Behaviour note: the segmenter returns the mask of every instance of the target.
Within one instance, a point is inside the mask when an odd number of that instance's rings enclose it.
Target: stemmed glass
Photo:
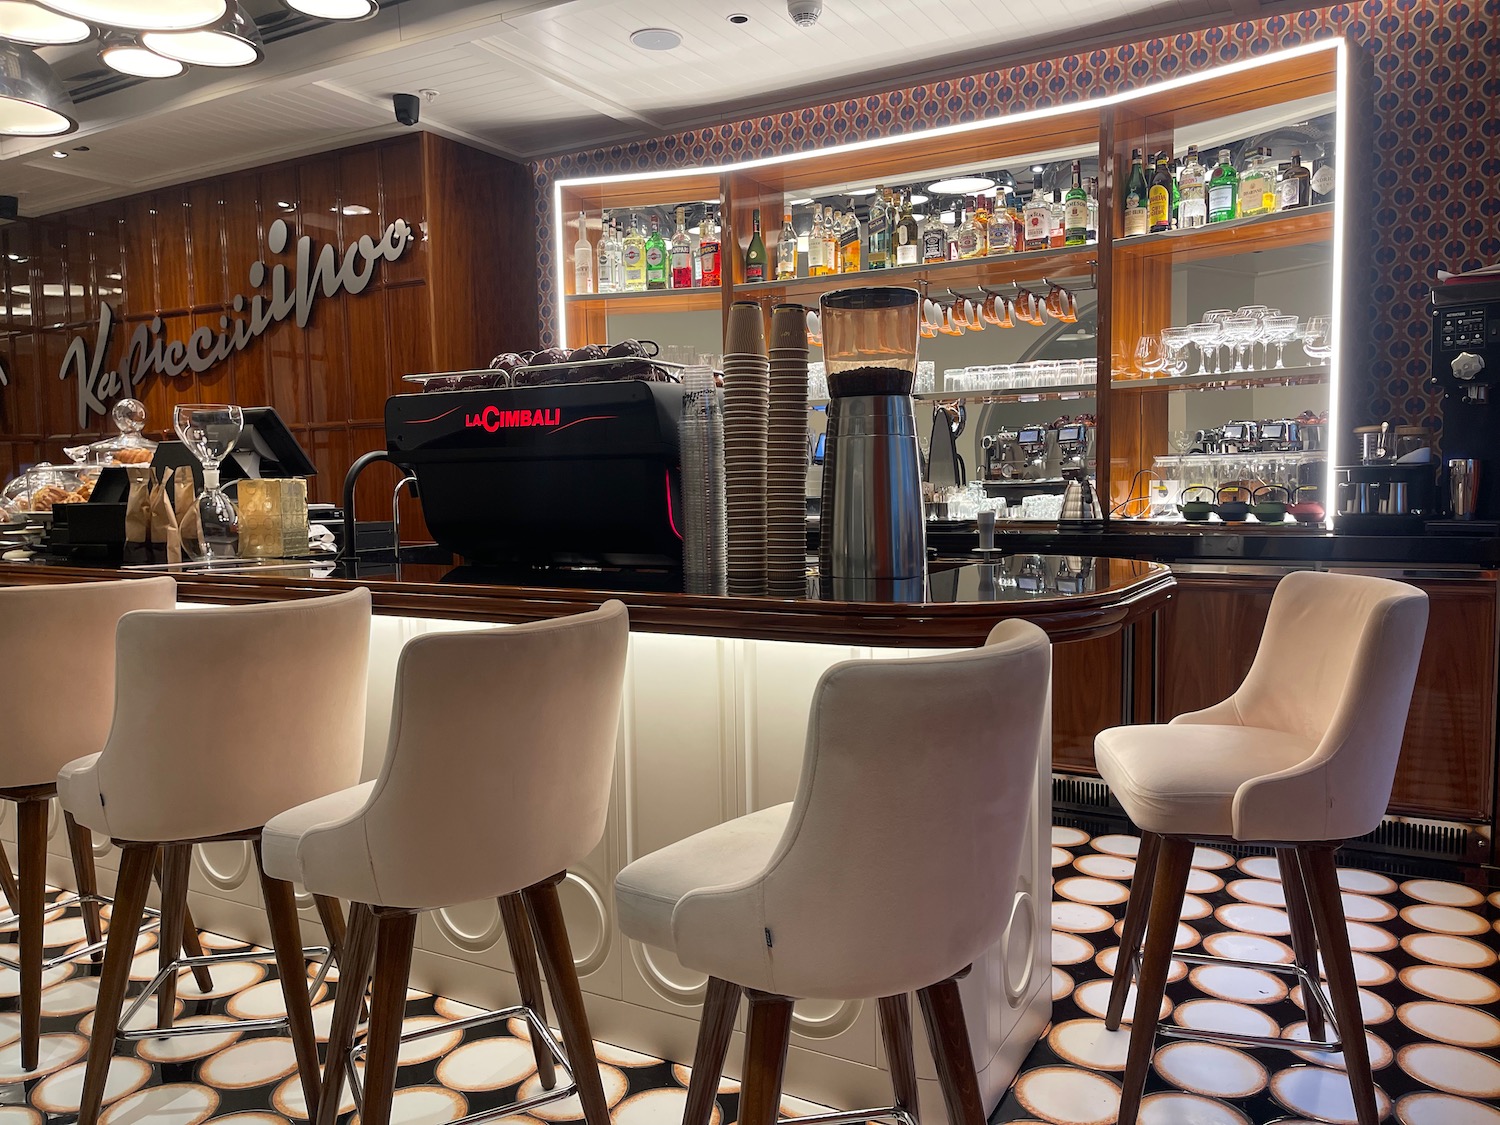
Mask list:
[[[1311,317],[1307,320],[1302,340],[1303,349],[1316,365],[1325,365],[1332,351],[1331,330],[1331,318],[1325,315]]]
[[[235,447],[243,429],[243,413],[239,406],[215,404],[182,404],[174,408],[174,428],[179,438],[202,464],[204,489],[197,502],[202,558],[206,561],[236,557],[238,542],[238,510],[220,486],[219,466]]]
[[[1273,368],[1280,369],[1284,368],[1284,349],[1287,343],[1296,337],[1300,320],[1294,315],[1270,315],[1262,319],[1262,332],[1268,344],[1274,344],[1278,350]]]
[[[1161,343],[1166,356],[1166,369],[1170,375],[1175,376],[1185,374],[1188,365],[1185,356],[1186,349],[1193,342],[1189,327],[1174,327],[1164,328],[1161,334]]]
[[[1143,377],[1154,377],[1163,369],[1165,362],[1159,337],[1152,334],[1141,336],[1135,351],[1135,361],[1137,369]]]
[[[1259,329],[1259,320],[1253,317],[1235,317],[1226,318],[1221,324],[1226,341],[1230,345],[1234,359],[1233,372],[1243,372],[1249,360],[1249,355],[1255,336]]]
[[[1202,317],[1203,321],[1213,323],[1220,327],[1220,331],[1215,348],[1215,371],[1221,373],[1226,370],[1224,364],[1218,359],[1218,349],[1227,346],[1231,346],[1230,342],[1222,327],[1224,321],[1234,317],[1234,311],[1229,309],[1212,309],[1205,312]]]
[[[1220,325],[1216,322],[1206,320],[1187,325],[1192,342],[1197,345],[1199,352],[1199,365],[1196,375],[1215,374],[1218,366],[1217,359],[1218,346],[1221,338]]]

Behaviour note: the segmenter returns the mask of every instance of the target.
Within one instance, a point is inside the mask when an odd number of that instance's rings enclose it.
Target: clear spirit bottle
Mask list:
[[[623,240],[622,252],[624,283],[624,290],[628,292],[644,291],[647,287],[646,264],[646,240],[639,228],[638,216],[632,213],[629,230]]]
[[[1186,162],[1178,178],[1179,203],[1178,212],[1178,225],[1180,229],[1192,229],[1206,225],[1208,214],[1206,188],[1207,170],[1202,165],[1196,145],[1189,145]]]
[[[602,215],[600,240],[597,245],[596,258],[597,292],[601,294],[615,292],[615,279],[611,259],[611,247],[613,235],[613,223],[609,212],[605,211]]]
[[[798,243],[797,234],[792,222],[792,214],[788,209],[784,214],[784,219],[777,245],[778,258],[776,272],[777,280],[794,279],[797,275]]]
[[[575,294],[589,294],[594,292],[594,275],[595,255],[594,250],[588,239],[585,213],[580,210],[578,218],[578,238],[574,246]]]

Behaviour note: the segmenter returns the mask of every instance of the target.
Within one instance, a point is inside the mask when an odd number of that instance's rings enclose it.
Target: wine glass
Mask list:
[[[1300,320],[1294,315],[1271,315],[1262,319],[1262,331],[1268,344],[1275,344],[1277,351],[1274,369],[1284,369],[1284,349],[1286,344],[1296,337]]]
[[[1166,366],[1170,375],[1177,376],[1185,373],[1188,365],[1185,356],[1186,349],[1193,342],[1189,327],[1173,327],[1164,328],[1161,334],[1161,344],[1167,360]]]
[[[1302,340],[1302,348],[1317,366],[1326,364],[1332,350],[1331,327],[1331,317],[1325,315],[1308,317]]]
[[[1218,323],[1206,320],[1187,325],[1192,342],[1199,348],[1199,364],[1196,375],[1214,374],[1217,369],[1217,354],[1221,331]]]
[[[174,428],[179,438],[201,463],[203,468],[204,489],[197,502],[200,527],[201,557],[206,561],[236,557],[238,543],[238,510],[220,486],[219,466],[235,447],[243,429],[243,413],[239,406],[215,404],[182,404],[174,408]]]
[[[1226,342],[1231,346],[1234,362],[1232,370],[1236,372],[1244,371],[1249,358],[1249,352],[1259,328],[1259,320],[1253,317],[1241,317],[1235,316],[1224,319],[1221,324]],[[1242,352],[1245,358],[1242,363]]]
[[[1135,362],[1137,370],[1145,377],[1153,377],[1159,373],[1165,365],[1160,338],[1152,333],[1141,337],[1135,350]]]

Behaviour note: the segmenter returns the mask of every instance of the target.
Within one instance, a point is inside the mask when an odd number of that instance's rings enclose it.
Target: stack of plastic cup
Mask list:
[[[683,371],[684,395],[679,431],[681,451],[684,522],[684,586],[687,593],[723,595],[726,591],[727,531],[725,517],[725,483],[722,404],[711,367],[697,365]]]
[[[760,595],[765,592],[767,561],[767,463],[769,392],[769,367],[762,312],[756,301],[734,302],[726,326],[724,362],[724,448],[728,555],[727,562],[727,592],[732,595]]]
[[[800,305],[786,304],[773,308],[770,346],[767,472],[767,593],[775,597],[800,597],[806,594],[807,574],[806,545],[806,492],[808,461],[808,347],[805,326],[807,309]]]

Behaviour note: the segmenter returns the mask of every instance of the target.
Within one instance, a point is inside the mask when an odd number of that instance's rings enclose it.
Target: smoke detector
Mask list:
[[[787,6],[789,15],[795,25],[802,27],[811,27],[818,23],[823,9],[823,0],[788,0]]]

